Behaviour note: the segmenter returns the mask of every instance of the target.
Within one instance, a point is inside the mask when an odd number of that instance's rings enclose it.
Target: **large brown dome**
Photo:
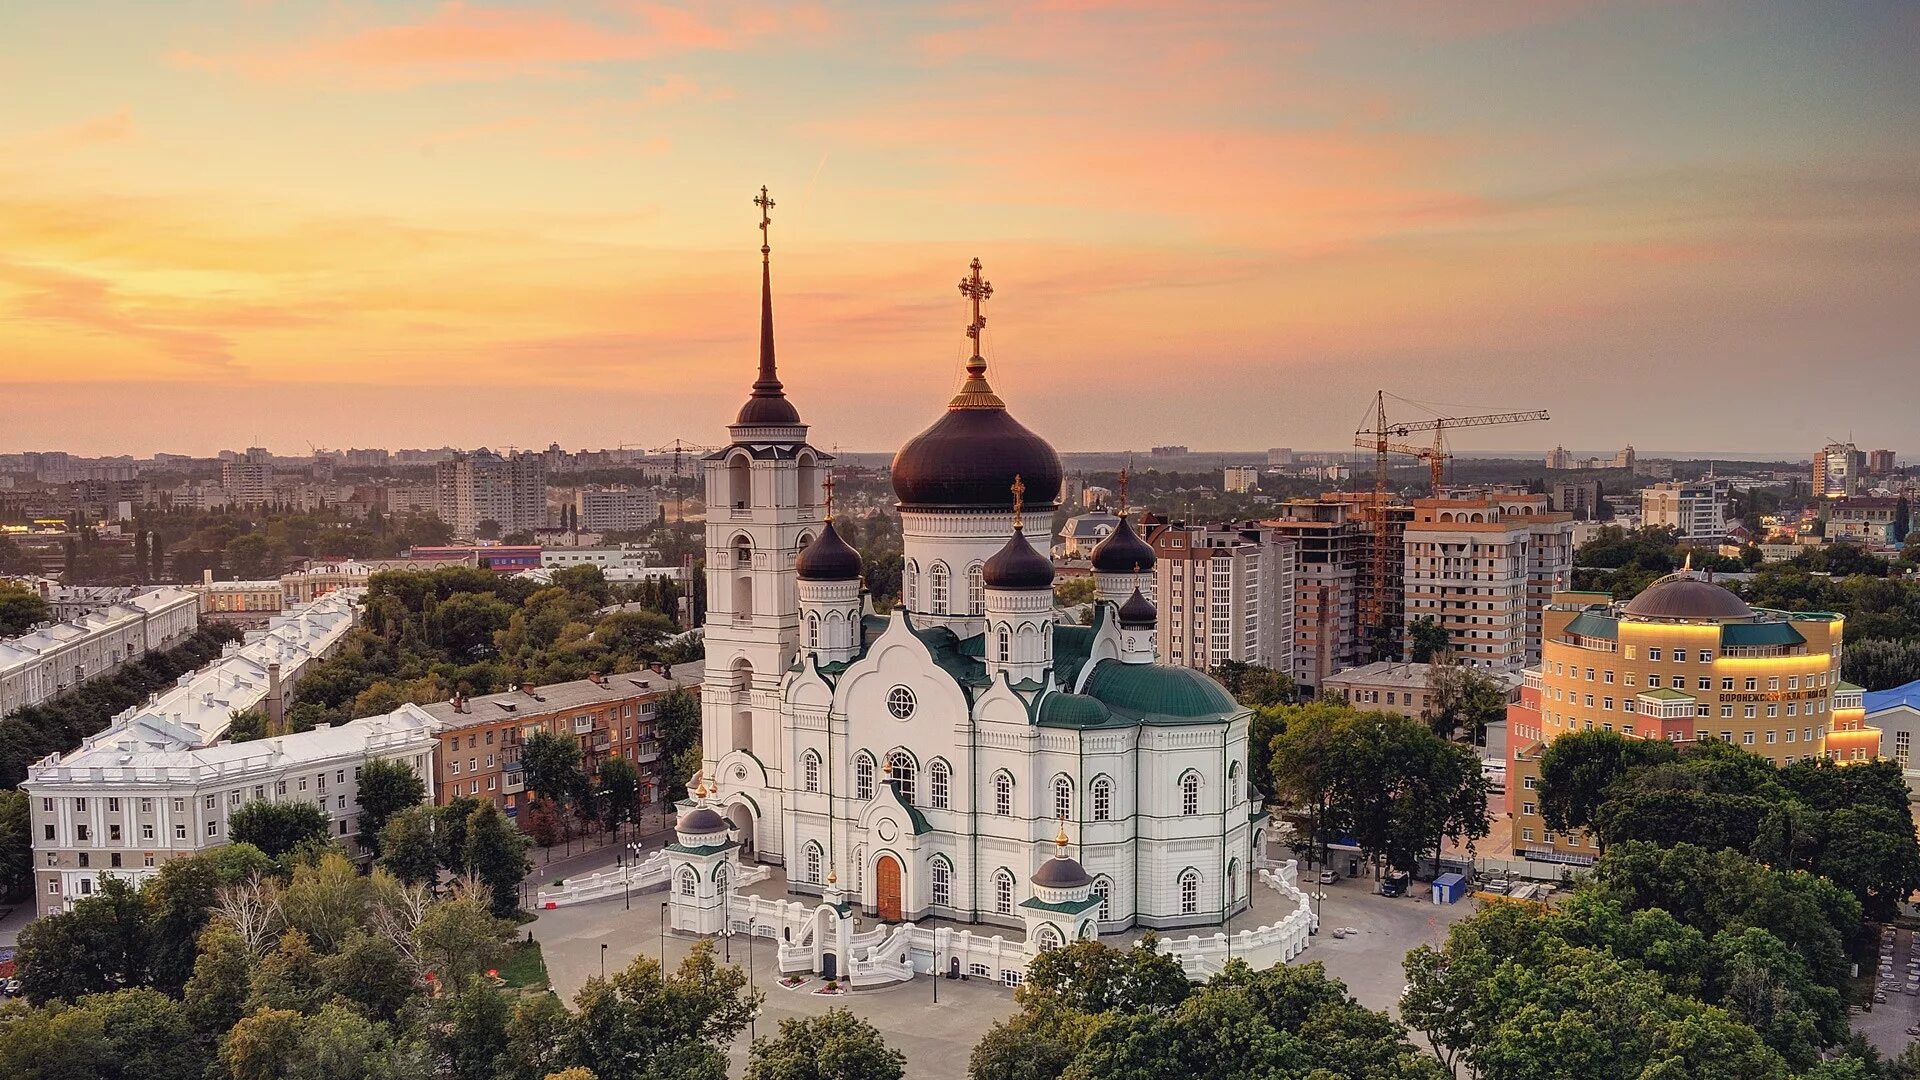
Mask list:
[[[1061,461],[1052,447],[1001,408],[954,408],[900,449],[892,464],[891,481],[901,508],[920,510],[957,509],[1010,510],[1013,497],[1010,490],[1017,476],[1025,486],[1024,503],[1029,510],[1051,511],[1058,503],[1063,477]]]
[[[1728,589],[1682,571],[1662,578],[1634,597],[1623,609],[1625,615],[1634,617],[1664,619],[1743,620],[1755,618],[1754,610]]]

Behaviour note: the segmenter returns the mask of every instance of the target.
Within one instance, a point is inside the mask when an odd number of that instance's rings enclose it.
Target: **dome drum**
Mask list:
[[[1660,579],[1638,594],[1622,608],[1623,615],[1631,618],[1720,621],[1743,621],[1757,618],[1755,611],[1736,595],[1724,587],[1694,576],[1690,572],[1682,571]]]

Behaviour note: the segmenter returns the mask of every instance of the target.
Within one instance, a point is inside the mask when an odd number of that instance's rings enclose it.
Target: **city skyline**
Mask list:
[[[23,92],[0,104],[0,393],[11,406],[0,450],[208,454],[225,447],[519,445],[714,442],[752,375],[759,184],[772,187],[775,307],[784,380],[823,445],[877,451],[906,440],[959,380],[967,315],[953,285],[976,254],[997,286],[986,342],[995,384],[1063,451],[1142,445],[1340,447],[1376,388],[1470,412],[1545,407],[1552,423],[1458,439],[1462,453],[1625,444],[1804,455],[1835,436],[1914,451],[1900,384],[1919,340],[1920,165],[1911,130],[1920,80],[1903,60],[1920,16],[1901,4],[1851,5],[1840,19],[1782,7],[1711,5],[1675,11],[1603,2],[1369,9],[1333,25],[1304,5],[1067,4],[929,11],[853,6],[387,4],[349,8],[210,2],[112,6],[112,18],[47,6],[0,14],[0,63]]]

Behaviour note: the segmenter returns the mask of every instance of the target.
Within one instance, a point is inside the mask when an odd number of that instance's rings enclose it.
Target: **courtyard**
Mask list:
[[[770,941],[740,935],[716,945],[731,962],[748,969],[767,1000],[752,1030],[742,1034],[730,1051],[736,1069],[743,1067],[751,1035],[775,1033],[780,1019],[820,1014],[844,1006],[874,1024],[907,1058],[907,1075],[937,1079],[965,1077],[968,1053],[990,1025],[1016,1012],[1012,991],[990,981],[917,978],[906,984],[839,995],[815,994],[822,984],[816,976],[794,990],[780,986],[775,951]],[[1474,901],[1436,907],[1417,889],[1415,897],[1385,898],[1373,893],[1369,879],[1342,879],[1337,885],[1304,887],[1321,890],[1321,932],[1297,962],[1320,961],[1366,1007],[1392,1010],[1405,983],[1400,960],[1414,946],[1442,941],[1450,924],[1472,913]],[[543,911],[528,928],[542,944],[554,990],[568,1001],[591,977],[618,970],[642,953],[676,965],[698,938],[663,930],[664,892],[655,890],[621,898]],[[1255,890],[1253,911],[1235,917],[1233,928],[1240,931],[1278,920],[1288,909],[1283,895],[1263,886]],[[748,891],[767,897],[784,896],[784,879],[778,873]],[[1116,947],[1128,947],[1142,935],[1133,931],[1101,938]],[[1333,928],[1350,928],[1355,932],[1335,939]],[[870,928],[872,920],[860,916],[857,929]],[[943,925],[928,919],[920,925]]]

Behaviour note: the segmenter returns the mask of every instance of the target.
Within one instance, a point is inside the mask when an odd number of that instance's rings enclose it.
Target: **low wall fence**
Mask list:
[[[669,864],[663,852],[656,851],[638,863],[566,879],[561,885],[541,887],[536,894],[536,908],[542,910],[588,902],[621,897],[630,892],[638,892],[665,886],[668,880]]]

